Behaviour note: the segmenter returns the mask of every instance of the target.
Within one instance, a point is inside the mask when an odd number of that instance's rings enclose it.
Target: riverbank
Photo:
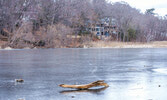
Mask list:
[[[95,42],[85,43],[84,48],[167,48],[167,41],[156,41],[148,43],[134,42],[125,42],[127,43],[121,42],[111,42],[113,41],[108,42],[102,41],[97,41],[99,42]]]
[[[8,42],[0,41],[0,42],[0,49],[2,49],[2,47]]]
[[[167,48],[167,41],[156,41],[148,43],[134,42],[129,42],[123,43],[125,42],[118,42],[108,41],[110,42],[102,41],[97,41],[95,42],[89,42],[85,43],[75,46],[75,48]],[[0,41],[0,49],[4,49],[9,50],[14,49],[8,46],[2,47],[7,43],[5,42]],[[32,49],[34,48],[24,47],[26,48],[21,48],[24,49]],[[64,48],[74,48],[70,46],[68,47],[61,47]],[[41,48],[39,47],[33,47],[36,48]],[[19,48],[14,48],[17,49],[21,49]]]

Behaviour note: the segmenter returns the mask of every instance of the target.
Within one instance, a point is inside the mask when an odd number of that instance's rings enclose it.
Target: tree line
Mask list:
[[[86,28],[96,25],[101,19],[106,17],[111,19],[115,19],[118,30],[118,33],[116,34],[115,41],[119,41],[128,42],[130,41],[139,42],[162,41],[167,39],[167,16],[159,16],[154,13],[154,9],[147,9],[145,13],[141,13],[139,9],[133,8],[125,2],[115,2],[117,3],[108,2],[105,0],[0,0],[0,34],[8,37],[8,45],[15,47],[23,47],[27,46],[32,47],[36,46],[55,47],[60,47],[69,46],[73,44],[82,43],[86,41],[94,41],[96,37],[92,36],[91,32],[82,31]],[[82,38],[76,38],[79,34]]]

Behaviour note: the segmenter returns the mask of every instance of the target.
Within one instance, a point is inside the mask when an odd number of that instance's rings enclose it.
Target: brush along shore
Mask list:
[[[121,42],[105,41],[97,41],[95,42],[86,42],[82,44],[77,43],[76,45],[64,47],[59,47],[62,48],[167,48],[167,41],[156,41],[147,43],[135,42]],[[10,49],[14,49],[9,46],[6,46],[5,48],[2,46],[6,43],[4,42],[0,42],[0,49],[6,49],[6,50]],[[31,48],[30,47],[26,47],[24,48],[20,48],[23,49],[28,49],[26,48],[30,49],[39,48],[41,47],[35,47]],[[16,49],[21,49],[19,48],[13,48]],[[46,47],[43,47],[41,48],[45,48]],[[47,46],[46,49],[47,48],[48,48]]]

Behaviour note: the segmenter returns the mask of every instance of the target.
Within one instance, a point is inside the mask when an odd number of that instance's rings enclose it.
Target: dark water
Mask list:
[[[27,100],[166,100],[167,96],[166,94],[167,90],[167,49],[49,49],[47,50],[12,50],[6,51],[0,50],[0,100],[17,100],[20,98]],[[97,80],[104,80],[111,86],[108,88],[104,88],[78,91],[69,89],[64,89],[59,87],[58,85],[63,83],[66,84],[84,84],[89,83]],[[15,83],[14,80],[19,78],[24,78],[25,82],[21,84]]]

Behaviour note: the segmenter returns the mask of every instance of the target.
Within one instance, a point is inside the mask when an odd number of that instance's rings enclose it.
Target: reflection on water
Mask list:
[[[109,87],[104,87],[102,88],[96,89],[92,89],[78,90],[66,90],[60,91],[60,93],[65,94],[73,93],[77,93],[81,92],[82,94],[82,92],[95,93],[96,94],[102,91],[103,91]]]
[[[81,100],[146,100],[150,99],[155,100],[165,100],[167,97],[165,94],[167,89],[167,54],[166,49],[48,49],[40,50],[12,50],[8,51],[6,50],[0,51],[0,100],[16,100],[20,98],[23,98],[27,100],[68,100],[72,99]],[[70,90],[64,89],[58,86],[58,85],[63,83],[68,84],[83,84],[92,82],[99,80],[105,80],[105,82],[109,84],[110,87],[106,88],[85,90]],[[25,79],[24,83],[15,83],[13,79]]]

